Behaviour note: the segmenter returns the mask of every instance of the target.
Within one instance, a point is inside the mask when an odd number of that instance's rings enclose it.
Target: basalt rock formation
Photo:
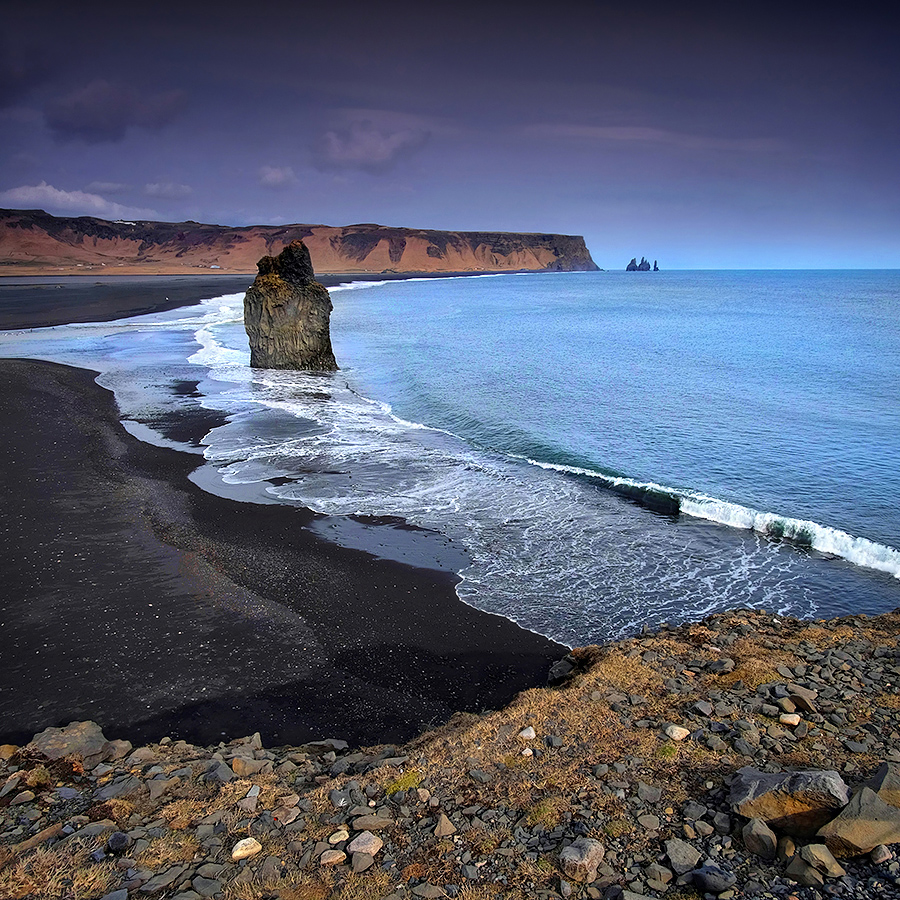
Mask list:
[[[244,324],[249,338],[251,353],[251,368],[263,368],[332,371],[338,369],[330,341],[329,323],[332,304],[327,290],[315,280],[309,252],[304,243],[298,239],[287,245],[277,257],[265,256],[257,263],[258,275],[244,297]]]
[[[633,258],[626,267],[626,271],[651,271],[651,266],[648,260],[642,256],[641,261],[638,265],[636,258]],[[654,270],[658,271],[658,268]]]
[[[195,222],[107,221],[92,217],[57,217],[40,210],[0,210],[0,274],[32,275],[49,274],[139,274],[252,273],[260,256],[272,254],[293,240],[303,240],[320,274],[495,272],[508,271],[596,271],[596,266],[581,236],[544,233],[468,232],[417,229],[369,224],[338,226],[297,224],[230,227]]]

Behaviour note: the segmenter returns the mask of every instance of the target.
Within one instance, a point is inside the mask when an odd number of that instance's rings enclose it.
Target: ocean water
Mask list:
[[[395,516],[448,538],[467,555],[455,557],[462,600],[570,645],[600,642],[653,624],[694,619],[713,611],[749,606],[805,617],[884,612],[900,605],[900,272],[705,272],[532,274],[354,283],[333,289],[332,339],[341,370],[332,375],[250,370],[240,294],[211,299],[201,305],[117,322],[0,333],[0,355],[50,359],[100,370],[99,383],[114,390],[128,428],[139,437],[173,445],[171,422],[202,407],[230,417],[203,438],[195,481],[205,489],[263,502],[297,503],[328,515],[312,527],[342,543],[359,539],[347,516]]]

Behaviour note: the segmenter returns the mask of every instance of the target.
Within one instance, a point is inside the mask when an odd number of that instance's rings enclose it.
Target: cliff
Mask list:
[[[244,322],[251,349],[250,367],[257,368],[332,371],[337,369],[330,339],[329,324],[332,305],[327,289],[315,281],[309,251],[301,240],[288,244],[277,257],[265,256],[258,261],[258,275],[246,293],[244,301]]]
[[[582,237],[573,235],[435,231],[362,224],[346,226],[304,225],[230,227],[192,222],[113,222],[91,217],[55,217],[41,210],[0,210],[0,274],[84,274],[86,269],[105,274],[185,274],[212,270],[224,273],[254,273],[257,260],[296,240],[303,240],[319,273],[335,274],[496,271],[592,271],[597,269]]]

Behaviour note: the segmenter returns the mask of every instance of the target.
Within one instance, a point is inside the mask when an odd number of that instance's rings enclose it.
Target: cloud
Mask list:
[[[193,189],[189,186],[184,184],[169,182],[159,182],[157,183],[149,183],[144,186],[144,194],[148,196],[169,199],[178,199],[187,197],[193,193]]]
[[[352,122],[344,128],[327,131],[321,135],[314,147],[314,156],[319,167],[327,169],[359,169],[373,172],[384,171],[392,167],[397,161],[421,148],[431,136],[429,131],[419,127],[394,128],[376,125],[369,119]]]
[[[143,98],[131,88],[112,84],[104,80],[95,80],[86,86],[50,103],[45,109],[46,122],[58,139],[63,141],[80,139],[88,143],[115,142],[122,140],[129,128],[137,127],[149,130],[158,130],[174,118],[184,106],[185,96],[182,91],[172,91]]]
[[[14,208],[39,208],[83,215],[91,215],[108,219],[153,219],[159,215],[156,211],[125,206],[108,200],[97,194],[80,191],[67,191],[58,189],[43,181],[37,185],[17,187],[0,192],[0,204]]]
[[[32,89],[45,81],[50,69],[46,61],[45,51],[33,46],[9,46],[4,42],[0,42],[0,108],[6,108],[17,102]]]
[[[288,187],[297,184],[298,180],[291,167],[287,166],[283,167],[276,167],[265,165],[258,170],[258,181],[261,186],[276,189]]]
[[[553,124],[532,125],[524,129],[529,136],[585,139],[607,142],[619,142],[668,145],[685,149],[706,150],[737,150],[747,152],[768,152],[783,149],[784,141],[771,138],[729,138],[702,136],[643,126],[596,126]]]
[[[131,187],[127,184],[115,182],[97,181],[93,181],[85,187],[85,191],[94,193],[105,194],[119,194],[127,192]]]

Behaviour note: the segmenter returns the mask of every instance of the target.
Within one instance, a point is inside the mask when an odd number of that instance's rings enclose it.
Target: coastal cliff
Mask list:
[[[309,252],[303,241],[292,241],[277,257],[265,256],[258,261],[258,275],[244,297],[244,322],[251,350],[250,367],[303,370],[334,371],[337,367],[330,340],[329,322],[332,305],[327,289],[315,280]]]
[[[230,274],[255,272],[257,260],[298,239],[305,243],[318,273],[341,274],[533,271],[597,271],[583,238],[575,235],[440,231],[362,224],[339,226],[297,224],[232,227],[192,222],[109,221],[91,217],[55,217],[41,210],[0,210],[0,274],[84,274],[86,270],[106,274],[185,274],[212,270]]]

